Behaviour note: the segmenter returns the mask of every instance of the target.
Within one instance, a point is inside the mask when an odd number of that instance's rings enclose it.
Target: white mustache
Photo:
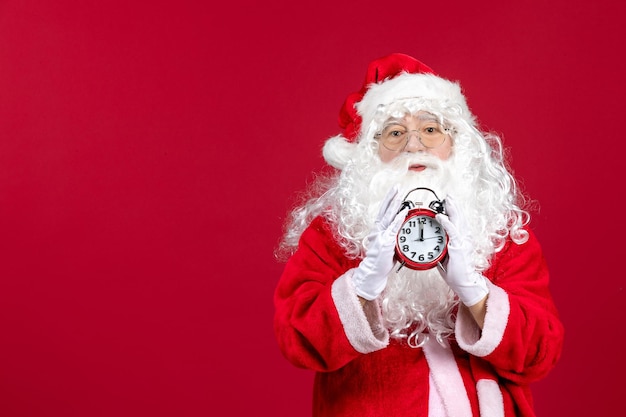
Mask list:
[[[443,165],[442,161],[438,158],[429,154],[410,154],[406,153],[399,156],[392,162],[394,168],[402,168],[407,169],[411,166],[416,165],[423,165],[427,167],[427,168],[440,169]]]

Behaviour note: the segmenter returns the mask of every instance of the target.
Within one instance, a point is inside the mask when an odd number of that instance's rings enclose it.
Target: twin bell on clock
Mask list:
[[[409,211],[397,235],[396,242],[396,255],[401,265],[416,270],[425,270],[430,269],[441,264],[447,254],[448,237],[443,227],[436,219],[436,214],[441,213],[445,214],[444,201],[440,200],[432,189],[424,187],[417,187],[408,192],[400,209],[408,207]],[[428,200],[422,198],[418,200],[409,197],[413,193],[422,190],[430,192],[436,198]]]

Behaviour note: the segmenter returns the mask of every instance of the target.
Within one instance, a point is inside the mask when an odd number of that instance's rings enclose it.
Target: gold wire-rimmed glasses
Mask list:
[[[416,134],[420,142],[425,148],[432,149],[441,146],[450,132],[450,129],[445,128],[437,122],[433,121],[427,121],[418,127],[418,129],[409,129],[401,123],[397,122],[386,124],[382,131],[374,136],[379,139],[382,145],[389,150],[398,152],[403,150],[407,145],[412,133]]]

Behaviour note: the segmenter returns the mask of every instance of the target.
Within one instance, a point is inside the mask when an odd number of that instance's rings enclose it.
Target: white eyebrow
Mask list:
[[[391,126],[400,126],[404,128],[405,129],[407,129],[403,122],[402,123],[401,119],[395,118],[390,118],[385,121],[381,127],[383,131],[387,129]]]
[[[421,112],[423,113],[419,113],[415,116],[420,120],[431,121],[435,121],[439,123],[439,119],[434,115],[430,113],[426,112]]]
[[[435,115],[429,112],[421,111],[411,116],[416,117],[420,121],[430,121],[440,123],[439,118]],[[404,126],[404,120],[405,116],[401,118],[395,117],[391,117],[386,120],[383,125],[383,129],[391,125],[399,125]]]
[[[384,125],[395,124],[402,124],[404,118],[401,118],[391,117],[386,120],[385,119]]]

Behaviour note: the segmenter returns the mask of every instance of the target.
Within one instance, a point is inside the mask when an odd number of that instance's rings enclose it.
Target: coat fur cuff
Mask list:
[[[456,338],[460,347],[469,353],[479,357],[484,357],[492,353],[501,342],[507,325],[510,311],[510,306],[508,296],[504,290],[496,286],[487,279],[487,284],[489,288],[489,294],[486,306],[486,315],[482,331],[477,325],[466,306],[460,305],[459,311],[455,327]]]
[[[389,342],[389,334],[383,326],[382,318],[378,301],[367,301],[363,307],[352,285],[352,277],[354,270],[353,268],[333,282],[331,293],[334,302],[345,333],[350,343],[356,351],[364,354],[369,353],[385,348]]]

